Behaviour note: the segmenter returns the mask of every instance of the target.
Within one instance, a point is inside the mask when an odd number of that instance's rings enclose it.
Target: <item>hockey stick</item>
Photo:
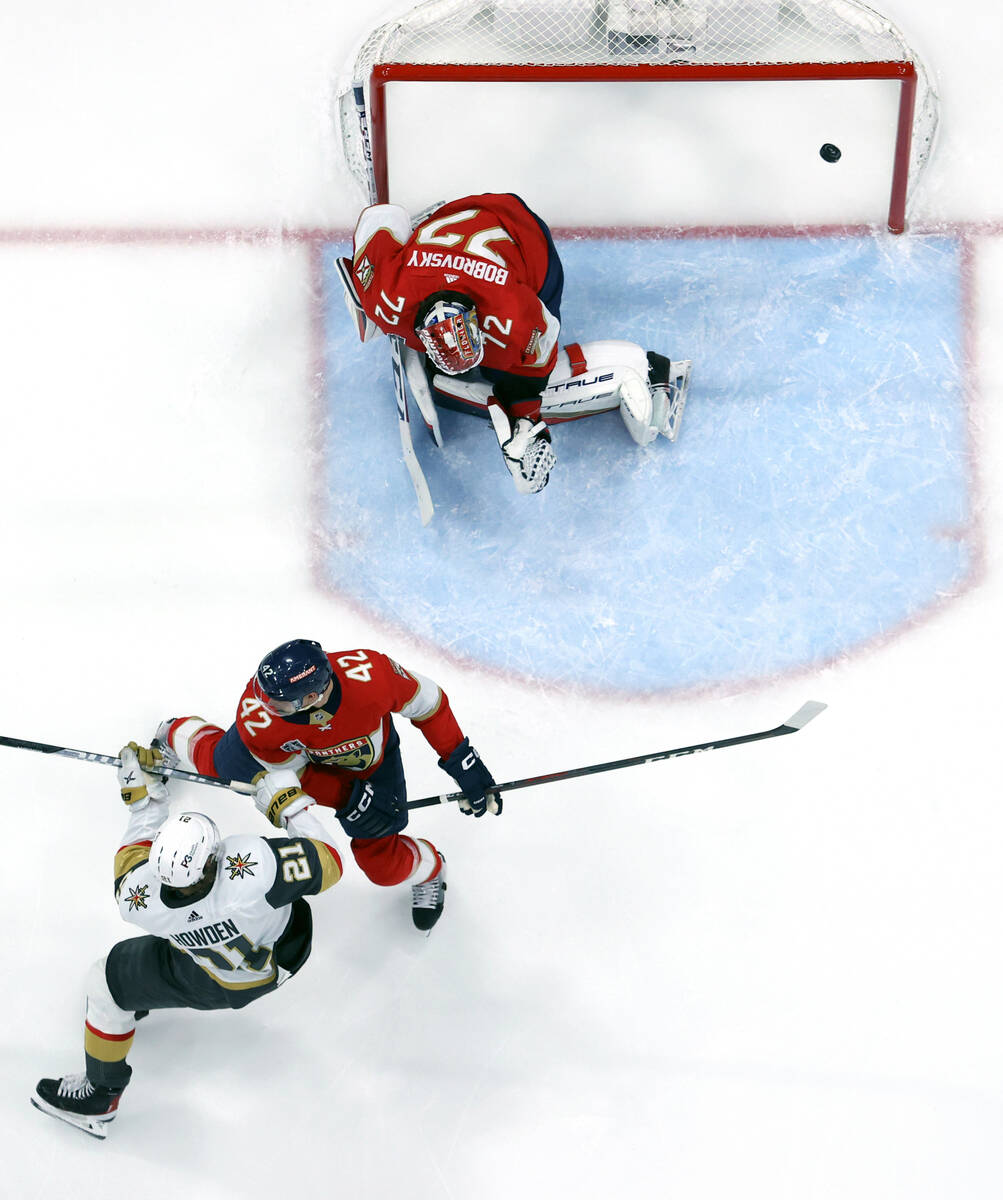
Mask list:
[[[418,502],[422,525],[428,525],[434,511],[427,483],[414,450],[405,387],[405,369],[402,359],[402,352],[407,354],[407,348],[398,337],[390,335],[394,383],[402,450],[405,464],[411,477]],[[346,305],[355,321],[362,341],[369,341],[376,328],[367,316],[359,299],[352,274],[350,261],[340,256],[335,262],[343,286]],[[437,444],[441,445],[441,437],[436,419],[433,431]]]
[[[784,723],[769,730],[628,758],[518,780],[497,785],[493,790],[497,792],[510,791],[574,778],[733,746],[790,734],[799,730],[827,707],[824,703],[809,701]],[[461,791],[407,802],[408,809],[415,809],[458,800],[464,795]]]
[[[437,412],[422,364],[422,356],[404,343],[401,348],[404,372],[411,396],[417,404],[420,414],[430,433],[436,446],[442,448],[443,441]]]
[[[390,334],[393,377],[403,458],[412,482],[418,503],[420,518],[423,526],[427,525],[433,516],[434,508],[426,480],[414,450],[408,411],[404,369],[401,354],[401,339]],[[365,100],[365,85],[353,82],[353,95],[362,141],[365,162],[370,205],[376,204],[379,200],[371,149]],[[343,283],[346,278],[342,269]]]
[[[29,750],[51,755],[55,755],[117,767],[121,766],[121,758],[44,743],[8,737],[0,735],[0,746]],[[253,795],[256,789],[252,784],[239,781],[230,781],[174,768],[163,767],[157,771],[148,772],[167,778],[177,778],[183,781],[197,783],[226,788],[245,794]]]
[[[401,355],[401,339],[394,335],[390,335],[393,374],[402,451],[405,465],[411,478],[418,504],[420,518],[423,526],[427,525],[433,516],[434,509],[427,483],[413,446],[405,386],[404,370]]]
[[[824,703],[809,701],[784,723],[772,729],[665,751],[526,778],[496,785],[493,790],[500,793],[663,760],[767,739],[797,732],[827,707]],[[118,757],[0,735],[0,745],[119,767],[122,763]],[[254,785],[245,782],[225,780],[179,769],[165,767],[154,773],[167,778],[231,789],[244,794],[254,794]],[[442,804],[461,799],[463,792],[455,792],[406,802],[409,810]]]

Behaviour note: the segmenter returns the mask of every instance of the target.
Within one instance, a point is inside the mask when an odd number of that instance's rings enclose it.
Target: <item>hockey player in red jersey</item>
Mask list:
[[[465,793],[460,810],[478,817],[502,812],[502,798],[493,791],[494,780],[459,727],[444,692],[432,681],[403,667],[379,652],[367,649],[326,653],[317,642],[295,639],[266,654],[240,698],[234,723],[226,731],[197,717],[172,718],[162,723],[155,740],[171,765],[224,779],[256,782],[268,772],[297,773],[299,793],[333,809],[350,840],[356,862],[371,881],[384,887],[411,881],[413,922],[420,930],[429,931],[443,910],[446,882],[443,856],[429,840],[403,834],[408,821],[405,780],[399,740],[391,714],[401,714],[415,725],[439,756],[439,764]]]
[[[130,743],[120,752],[119,785],[130,817],[115,859],[115,892],[122,917],[146,933],[120,942],[92,966],[86,979],[85,1070],[79,1074],[39,1080],[32,1105],[97,1137],[104,1137],[133,1071],[125,1060],[132,1046],[137,1018],[152,1010],[178,1007],[205,1010],[239,1008],[275,990],[303,966],[311,950],[312,918],[306,896],[318,894],[339,881],[342,864],[310,802],[281,772],[265,776],[255,793],[255,803],[283,832],[283,836],[232,835],[224,838],[210,817],[194,811],[169,815],[167,783],[147,770],[161,764],[160,752]]]
[[[518,197],[511,194],[480,194],[441,204],[412,223],[404,208],[388,203],[365,208],[355,228],[352,261],[339,260],[346,301],[364,342],[378,331],[401,338],[405,375],[426,422],[441,445],[434,404],[491,417],[507,465],[520,492],[541,491],[556,461],[547,425],[618,408],[634,440],[646,445],[659,433],[675,440],[689,382],[690,362],[675,362],[626,341],[604,341],[558,346],[564,278],[562,265],[548,226]]]

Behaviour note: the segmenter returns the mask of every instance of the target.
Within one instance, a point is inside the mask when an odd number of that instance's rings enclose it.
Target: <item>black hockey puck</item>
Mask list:
[[[841,158],[841,151],[839,147],[831,143],[826,143],[821,146],[819,153],[821,158],[826,162],[835,163]]]

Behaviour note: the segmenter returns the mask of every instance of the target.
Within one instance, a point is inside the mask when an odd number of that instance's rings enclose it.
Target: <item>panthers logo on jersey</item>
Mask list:
[[[318,749],[314,748],[307,751],[312,762],[327,766],[334,766],[350,770],[364,770],[372,764],[377,753],[370,737],[352,738],[335,746]]]

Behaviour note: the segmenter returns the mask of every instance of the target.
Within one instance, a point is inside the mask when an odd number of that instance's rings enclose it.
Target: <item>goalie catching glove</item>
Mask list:
[[[293,769],[283,769],[267,773],[257,784],[254,798],[254,802],[259,811],[263,813],[273,825],[281,829],[285,829],[289,819],[307,807],[315,803],[315,799],[301,789],[299,777]]]
[[[457,802],[460,809],[466,816],[471,814],[479,818],[486,814],[501,815],[503,802],[500,795],[494,791],[495,781],[475,750],[471,746],[468,738],[464,738],[446,759],[439,759],[439,766],[453,778],[462,790],[464,796]]]
[[[119,755],[121,764],[117,771],[122,800],[131,810],[139,811],[151,801],[168,801],[168,791],[165,780],[151,773],[163,766],[163,758],[158,750],[140,746],[133,741],[122,748]]]

